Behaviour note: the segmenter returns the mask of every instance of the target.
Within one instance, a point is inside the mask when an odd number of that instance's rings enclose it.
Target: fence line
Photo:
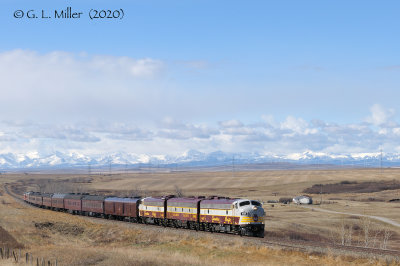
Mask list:
[[[16,263],[23,263],[23,258],[21,258],[21,249],[13,249],[6,246],[2,246],[4,247],[0,247],[0,259],[3,260],[11,260]],[[58,266],[58,262],[57,259],[53,260],[49,260],[42,257],[36,257],[36,260],[32,253],[25,252],[25,264],[27,264],[35,266]]]

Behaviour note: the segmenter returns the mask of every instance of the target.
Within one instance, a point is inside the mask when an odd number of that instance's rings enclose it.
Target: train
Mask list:
[[[166,227],[184,228],[188,229],[215,232],[222,232],[236,234],[242,236],[264,237],[264,233],[265,227],[264,223],[265,213],[261,202],[256,200],[245,199],[214,196],[206,197],[202,196],[194,197],[177,197],[173,195],[158,197],[122,197],[95,195],[91,195],[88,193],[43,193],[30,191],[23,194],[24,201],[36,207],[78,215],[88,216],[139,223],[158,225]]]

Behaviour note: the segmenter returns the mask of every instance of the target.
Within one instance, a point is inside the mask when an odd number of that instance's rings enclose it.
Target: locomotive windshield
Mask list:
[[[252,205],[258,206],[262,206],[260,205],[262,204],[256,201],[251,201]]]
[[[250,201],[246,201],[239,203],[239,207],[240,206],[250,205]]]

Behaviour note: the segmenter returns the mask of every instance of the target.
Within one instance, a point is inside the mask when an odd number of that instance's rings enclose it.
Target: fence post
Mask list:
[[[12,255],[14,258],[15,262],[19,262],[18,261],[17,255],[15,251],[12,251]]]
[[[3,250],[4,249],[0,248],[0,254],[2,260],[3,258]]]
[[[26,263],[28,263],[29,259],[29,253],[26,253],[25,257],[26,255]]]
[[[37,258],[37,266],[41,266],[39,264],[39,258]]]
[[[56,258],[55,262],[55,266],[58,266],[58,262]]]

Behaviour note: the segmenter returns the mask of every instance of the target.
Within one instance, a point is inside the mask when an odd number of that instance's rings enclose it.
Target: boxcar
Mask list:
[[[81,214],[82,210],[82,203],[81,199],[86,195],[80,194],[74,194],[70,193],[72,194],[67,194],[64,198],[64,206],[67,211],[73,214]]]
[[[107,196],[91,195],[87,195],[82,198],[82,211],[85,215],[92,216],[100,216],[104,215],[104,201],[106,197]]]
[[[140,198],[125,198],[113,197],[109,197],[104,200],[104,212],[107,216],[109,218],[114,218],[121,219],[128,218],[129,220],[136,221],[138,220],[138,207],[140,200]]]
[[[196,222],[198,222],[199,212],[199,205],[202,198],[196,198],[172,198],[167,200],[167,219],[172,220],[171,222],[176,226],[180,226],[193,227]]]
[[[57,210],[63,210],[65,209],[64,200],[65,196],[69,194],[56,193],[52,195],[51,201],[52,209]]]

